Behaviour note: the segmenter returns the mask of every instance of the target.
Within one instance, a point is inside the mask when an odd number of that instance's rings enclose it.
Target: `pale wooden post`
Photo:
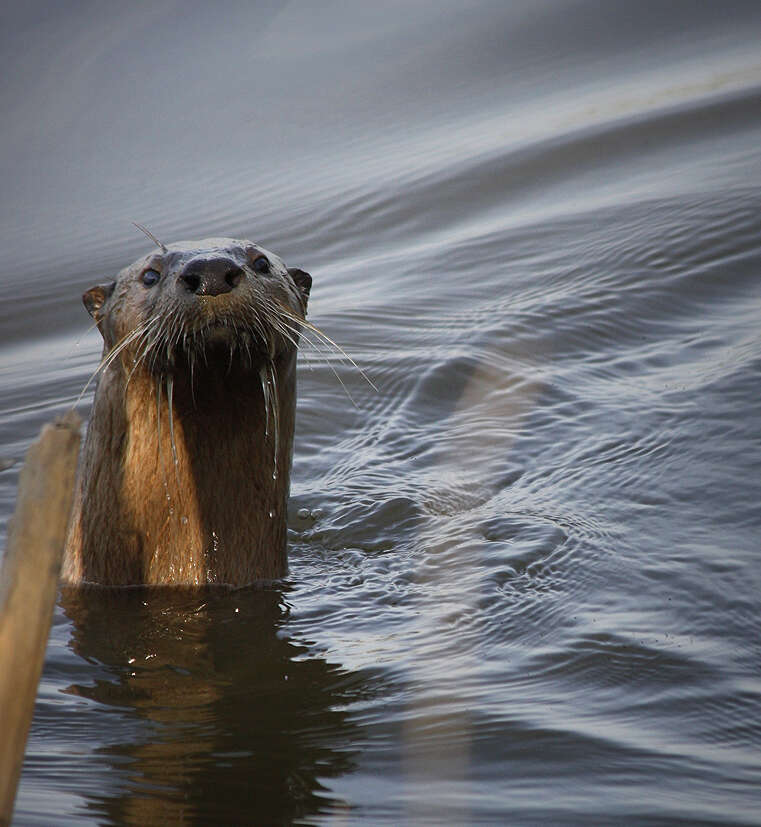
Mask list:
[[[20,774],[52,617],[66,533],[73,500],[75,474],[80,440],[80,418],[72,411],[56,423],[45,426],[38,440],[30,448],[20,475],[16,509],[9,526],[6,556],[0,576],[0,825],[10,824],[18,781]]]

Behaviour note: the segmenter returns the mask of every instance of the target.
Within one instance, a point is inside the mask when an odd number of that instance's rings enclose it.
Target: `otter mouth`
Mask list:
[[[179,336],[169,345],[162,343],[132,361],[143,364],[156,379],[185,376],[189,378],[214,374],[222,376],[232,373],[257,373],[265,366],[277,361],[278,351],[254,332],[232,328],[223,324],[206,326],[200,331]]]
[[[228,346],[233,344],[240,334],[222,321],[215,321],[208,324],[196,334],[207,348],[222,344]],[[249,334],[245,334],[250,339]]]
[[[167,354],[168,359],[165,368],[174,373],[190,371],[208,371],[226,373],[234,368],[246,371],[258,371],[263,364],[271,361],[273,357],[264,341],[249,330],[234,329],[223,322],[206,326],[192,335],[179,341],[172,352]]]

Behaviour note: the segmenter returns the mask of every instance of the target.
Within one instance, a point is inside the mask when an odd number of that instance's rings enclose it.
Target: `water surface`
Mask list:
[[[233,592],[117,590],[62,594],[56,613],[16,807],[17,824],[356,823],[761,824],[761,650],[758,607],[761,464],[761,6],[754,3],[449,2],[324,4],[258,2],[211,6],[165,2],[114,8],[83,1],[60,6],[38,2],[4,10],[0,38],[6,66],[0,160],[3,305],[0,309],[0,455],[20,459],[44,422],[75,404],[101,349],[78,296],[148,249],[129,221],[141,221],[165,241],[222,234],[256,239],[314,276],[309,318],[351,353],[379,389],[322,346],[302,353],[290,522],[290,573],[282,584]],[[1,543],[15,496],[19,462],[0,476]]]

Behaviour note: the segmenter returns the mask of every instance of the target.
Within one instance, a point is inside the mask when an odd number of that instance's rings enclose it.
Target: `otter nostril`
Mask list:
[[[181,280],[189,291],[195,293],[199,292],[201,285],[201,277],[193,273],[186,273],[181,276]]]
[[[237,287],[241,281],[243,276],[243,270],[239,267],[235,267],[228,271],[225,276],[225,281],[231,289]]]
[[[230,292],[236,288],[245,276],[243,269],[233,261],[228,258],[197,258],[189,263],[183,271],[178,275],[178,284],[182,284],[188,291],[198,296],[206,296],[213,297]]]

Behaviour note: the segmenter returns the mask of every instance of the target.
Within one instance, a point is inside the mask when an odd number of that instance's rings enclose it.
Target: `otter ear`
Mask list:
[[[301,293],[304,307],[306,309],[307,302],[309,297],[312,283],[312,278],[310,274],[298,268],[288,268],[288,272]]]
[[[115,287],[115,282],[111,282],[107,284],[96,285],[85,292],[82,297],[84,305],[87,310],[94,319],[99,322],[102,316],[100,312],[103,306],[113,292]]]

